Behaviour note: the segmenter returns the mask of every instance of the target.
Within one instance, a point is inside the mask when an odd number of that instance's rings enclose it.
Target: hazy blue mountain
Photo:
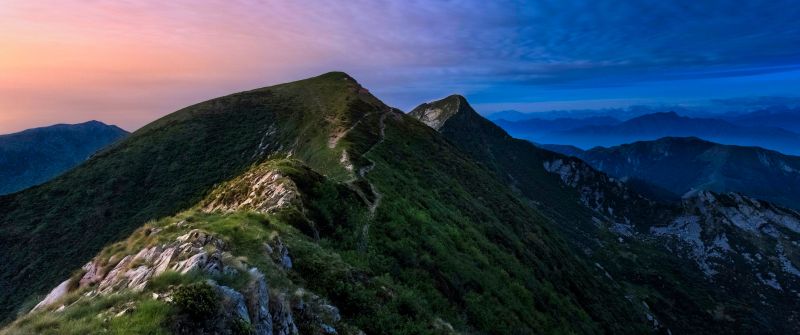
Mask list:
[[[613,125],[620,123],[620,120],[607,116],[594,116],[585,118],[571,118],[541,119],[537,118],[515,121],[511,121],[503,119],[494,122],[515,137],[523,137],[540,136],[544,134],[569,130],[581,127]]]
[[[90,121],[79,124],[59,124],[51,126],[31,129],[16,133],[4,135],[0,135],[0,194],[10,193],[45,182],[84,161],[98,150],[127,135],[126,131],[116,126],[106,124],[96,121]]]
[[[796,132],[800,132],[800,109],[796,108],[794,109],[781,106],[779,107],[775,107],[763,109],[748,113],[734,116],[728,119],[733,123],[744,126],[756,125],[766,127],[774,127]]]
[[[584,152],[575,152],[551,145],[546,148],[579,157],[594,167],[615,177],[623,179],[641,179],[682,196],[692,190],[707,190],[720,193],[733,192],[795,208],[800,210],[800,157],[784,155],[775,151],[754,147],[724,145],[702,140],[698,138],[684,138],[668,137],[653,141],[644,141],[607,148],[598,147]]]
[[[571,145],[549,144],[543,144],[533,143],[538,147],[549,150],[555,152],[561,153],[568,156],[578,157],[585,152],[585,150]]]
[[[672,112],[650,114],[631,119],[615,125],[588,126],[537,136],[529,136],[525,138],[540,143],[573,145],[585,149],[601,146],[612,146],[639,141],[653,140],[665,137],[697,137],[707,140],[725,144],[752,146],[757,146],[780,151],[787,154],[800,154],[800,134],[795,133],[781,128],[757,126],[741,126],[721,119],[684,117]]]
[[[525,113],[513,110],[504,110],[506,111],[501,111],[493,113],[488,115],[487,118],[491,120],[499,120],[516,121],[528,119],[534,116],[530,113]]]
[[[551,120],[568,118],[569,119],[582,119],[604,117],[613,118],[619,120],[627,120],[641,116],[656,113],[667,110],[676,112],[686,116],[719,118],[726,113],[717,109],[713,109],[694,107],[688,107],[673,105],[652,106],[646,105],[633,105],[622,108],[573,109],[540,111],[538,112],[522,112],[514,110],[510,110],[497,112],[487,115],[486,118],[492,121],[504,120],[509,121],[519,121],[531,119],[538,119]]]

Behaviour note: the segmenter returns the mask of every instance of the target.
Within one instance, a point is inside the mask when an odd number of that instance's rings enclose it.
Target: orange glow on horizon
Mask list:
[[[226,7],[223,2],[216,6],[166,5],[119,2],[97,2],[63,1],[57,5],[14,0],[0,7],[0,134],[32,127],[65,122],[74,123],[97,119],[133,130],[163,115],[187,105],[220,95],[289,80],[304,72],[311,74],[325,70],[302,64],[322,64],[326,54],[313,40],[301,43],[310,34],[281,31],[267,22],[258,26],[258,34],[254,33],[252,23],[236,21],[237,16],[250,21],[240,8]]]

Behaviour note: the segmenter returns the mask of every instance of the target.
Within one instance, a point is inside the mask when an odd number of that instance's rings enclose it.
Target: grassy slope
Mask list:
[[[462,157],[454,156],[447,143],[413,120],[398,121],[395,126],[387,126],[385,147],[376,148],[370,156],[378,164],[372,177],[386,198],[374,221],[364,220],[366,208],[354,199],[349,188],[325,178],[291,160],[268,161],[264,166],[278,169],[294,181],[303,195],[304,215],[291,207],[273,215],[247,213],[209,214],[190,211],[149,223],[126,240],[109,246],[100,253],[100,259],[120,259],[145,247],[169,241],[191,229],[201,229],[222,237],[236,258],[265,272],[272,290],[289,290],[302,286],[326,297],[339,307],[344,319],[337,329],[347,329],[348,324],[376,334],[433,333],[438,319],[451,323],[458,329],[495,333],[639,333],[646,330],[632,317],[626,301],[611,295],[616,290],[598,284],[582,265],[570,256],[558,239],[544,228],[538,215],[525,209],[514,197],[503,191],[497,192],[498,184],[474,174],[484,172]],[[83,299],[59,313],[36,313],[23,317],[6,330],[11,335],[30,331],[59,334],[80,334],[89,329],[107,328],[110,333],[141,332],[167,332],[177,313],[173,305],[149,299],[151,292],[163,294],[167,279],[160,279],[141,293],[124,292],[107,298]],[[430,173],[409,173],[411,166],[381,168],[387,156],[403,155],[410,164],[422,163],[417,144],[442,150],[442,160],[423,164]],[[295,267],[289,272],[281,270],[263,253],[263,243],[276,235],[281,236],[290,250]],[[115,314],[125,304],[135,306],[135,312],[116,318],[95,316]],[[306,229],[305,219],[311,219],[321,232],[319,241]],[[175,285],[204,280],[203,275],[168,280]],[[362,244],[363,223],[372,222],[367,245]],[[223,284],[237,288],[237,278],[214,278]],[[407,127],[416,128],[425,135],[408,138]],[[490,191],[485,199],[477,200],[471,194],[480,191]],[[82,292],[77,292],[64,299],[67,304],[77,299]],[[219,189],[235,188],[238,183],[234,180]],[[154,227],[163,228],[158,234],[147,234]],[[190,222],[180,227],[173,224],[180,221]],[[395,178],[404,179],[405,183],[394,183]]]
[[[568,160],[565,156],[537,148],[529,142],[511,138],[506,132],[477,114],[461,96],[451,96],[442,101],[433,103],[433,106],[457,105],[462,107],[461,113],[456,113],[438,130],[455,145],[503,179],[558,225],[556,225],[590,260],[600,262],[625,289],[626,293],[645,301],[658,318],[674,331],[698,333],[715,333],[722,329],[733,331],[764,329],[765,324],[753,317],[754,311],[748,308],[746,298],[734,297],[716,287],[695,284],[707,282],[693,263],[673,256],[658,245],[628,240],[623,243],[617,243],[618,236],[596,226],[592,217],[601,217],[579,203],[575,190],[564,186],[557,176],[546,172],[542,167],[544,161],[557,159]],[[646,232],[651,225],[670,219],[676,209],[631,198],[624,198],[608,190],[604,196],[612,197],[613,207],[619,211]],[[724,305],[729,313],[735,315],[736,322],[714,318],[712,310]],[[461,104],[452,104],[453,99],[462,99]],[[411,115],[418,115],[420,111],[412,111]]]
[[[373,268],[415,285],[427,294],[426,303],[442,307],[434,309],[447,313],[449,320],[461,320],[469,326],[495,333],[548,331],[585,333],[606,332],[643,332],[636,314],[614,288],[603,284],[582,263],[572,256],[564,243],[549,227],[541,215],[527,207],[505,187],[489,176],[489,172],[469,159],[429,128],[405,115],[386,118],[386,140],[368,155],[377,165],[369,177],[384,196],[375,221],[369,228],[369,261]]]
[[[327,133],[340,126],[327,120],[334,120],[346,124],[363,113],[373,101],[366,99],[354,107],[350,104],[358,95],[359,86],[343,73],[331,73],[316,78],[222,97],[188,107],[167,116],[139,130],[123,141],[103,151],[82,165],[48,183],[13,195],[0,197],[0,264],[4,265],[0,278],[0,320],[7,320],[19,304],[34,294],[43,293],[110,241],[124,237],[148,220],[170,215],[195,204],[216,184],[240,174],[251,164],[282,148],[284,152],[292,148],[295,155],[315,165],[328,167],[322,172],[344,178],[345,171],[335,162],[339,156],[326,148]]]

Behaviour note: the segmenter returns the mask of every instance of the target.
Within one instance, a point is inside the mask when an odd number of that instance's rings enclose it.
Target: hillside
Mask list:
[[[345,73],[330,73],[311,79],[239,93],[190,106],[150,124],[66,174],[39,187],[0,198],[1,263],[6,265],[1,275],[3,317],[22,316],[3,331],[10,334],[37,332],[80,335],[99,326],[116,332],[187,333],[380,333],[642,333],[650,329],[645,313],[605,279],[603,272],[576,257],[549,220],[434,130],[379,101]]]
[[[735,192],[794,208],[800,208],[800,157],[783,155],[777,152],[760,148],[724,145],[706,141],[696,138],[676,138],[668,137],[653,141],[644,141],[607,148],[597,148],[573,154],[598,169],[620,179],[634,178],[647,181],[678,195],[682,195],[692,190],[708,190],[721,193]],[[558,147],[548,147],[559,152]]]
[[[688,333],[789,333],[798,331],[796,297],[800,273],[797,269],[800,213],[738,195],[701,192],[690,194],[678,204],[655,202],[637,193],[637,188],[605,175],[582,161],[538,148],[529,142],[515,139],[474,111],[462,96],[452,96],[445,99],[421,105],[410,113],[414,117],[439,120],[436,128],[455,145],[492,170],[496,176],[528,200],[530,205],[541,209],[565,235],[578,253],[607,273],[608,280],[625,289],[627,299],[641,302],[655,329],[665,332]]]
[[[126,136],[127,132],[115,126],[107,125],[97,121],[91,121],[79,124],[60,124],[46,127],[30,129],[16,133],[4,135],[0,135],[0,195],[11,193],[45,182],[83,162],[100,149]]]

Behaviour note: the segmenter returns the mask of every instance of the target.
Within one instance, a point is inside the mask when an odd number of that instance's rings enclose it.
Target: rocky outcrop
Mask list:
[[[52,304],[57,301],[69,292],[69,290],[72,280],[68,279],[57,286],[40,302],[32,309],[35,311]]]
[[[624,236],[629,236],[635,233],[630,217],[648,217],[654,222],[659,222],[664,219],[658,216],[660,210],[651,210],[656,206],[654,202],[629,189],[626,184],[594,169],[584,162],[574,158],[563,158],[543,162],[543,167],[546,171],[557,175],[564,185],[575,189],[578,193],[582,204],[595,212],[597,216],[605,219],[608,223],[608,228]]]
[[[112,294],[123,291],[142,292],[154,278],[168,271],[184,274],[191,272],[203,274],[207,276],[245,274],[248,278],[246,284],[238,290],[210,279],[206,282],[216,291],[221,308],[211,322],[215,325],[225,325],[234,320],[248,323],[254,335],[298,335],[302,329],[319,334],[337,334],[336,326],[341,320],[338,309],[320,297],[303,289],[271,289],[265,275],[256,268],[247,269],[228,252],[225,242],[220,238],[199,229],[194,229],[167,242],[145,247],[134,254],[123,255],[117,254],[107,257],[98,257],[82,267],[83,276],[64,281],[50,292],[32,311],[39,311],[56,303],[72,291],[80,289],[83,297],[90,299],[94,296]],[[276,234],[265,245],[265,253],[281,271],[289,271],[293,265],[288,246]],[[152,292],[152,298],[172,302],[172,291]],[[131,310],[136,306],[125,306],[100,313],[109,317]],[[148,235],[159,233],[159,229],[148,229]],[[181,329],[190,331],[191,325],[183,325]],[[55,311],[61,311],[68,307],[62,305]],[[175,227],[184,227],[186,223],[180,222]]]
[[[236,318],[251,323],[250,315],[243,295],[232,288],[214,284],[214,287],[221,298],[220,304],[221,304],[223,313],[225,314],[227,319],[232,319]]]
[[[467,107],[466,99],[464,97],[457,95],[453,95],[444,99],[431,103],[425,103],[417,107],[408,114],[416,118],[430,127],[434,129],[439,130],[449,118],[461,111],[462,107]]]
[[[91,261],[82,267],[84,274],[77,281],[77,285],[72,285],[72,280],[67,280],[52,291],[34,310],[50,305],[68,292],[70,288],[76,289],[91,288],[90,294],[105,294],[128,288],[133,291],[142,291],[153,278],[169,270],[175,271],[183,274],[193,271],[198,271],[212,274],[236,272],[234,268],[224,265],[222,261],[225,245],[223,240],[196,229],[176,238],[174,242],[144,248],[134,255],[127,255],[121,258],[115,255],[108,259],[98,258]]]
[[[735,193],[718,194],[706,191],[697,191],[686,195],[683,200],[683,206],[690,212],[698,212],[707,219],[718,220],[723,224],[731,225],[751,233],[764,234],[777,238],[782,236],[781,230],[787,229],[795,233],[800,233],[800,213],[794,210],[781,208],[772,204]]]
[[[292,206],[302,207],[302,202],[296,185],[292,180],[279,171],[268,166],[262,166],[254,169],[214,192],[202,207],[204,211],[209,212],[217,211],[230,212],[241,210],[251,210],[259,212],[269,213]]]
[[[277,293],[271,298],[269,307],[272,312],[273,320],[272,322],[273,326],[273,331],[275,335],[295,335],[299,333],[298,327],[295,323],[290,303],[287,298],[285,293]]]
[[[595,170],[579,159],[565,158],[543,162],[543,166],[546,171],[557,175],[563,184],[578,191],[582,203],[610,223],[605,225],[599,218],[596,223],[623,238],[633,238],[645,243],[655,243],[680,257],[694,262],[709,281],[724,281],[720,273],[730,275],[733,270],[738,276],[743,276],[769,290],[787,291],[786,287],[794,287],[800,276],[797,264],[800,260],[800,213],[768,203],[734,193],[719,194],[707,191],[695,191],[687,193],[679,204],[657,204],[628,189],[624,183]],[[647,217],[647,222],[633,222],[628,218]]]
[[[141,291],[151,279],[169,270],[184,274],[194,271],[216,274],[224,272],[233,272],[237,270],[225,266],[222,262],[224,243],[221,239],[212,236],[200,230],[193,230],[188,233],[180,236],[172,243],[158,245],[143,249],[134,255],[125,256],[100,282],[97,289],[100,293],[106,293],[125,288]],[[81,280],[91,282],[90,278],[86,278],[89,273]],[[97,265],[88,265],[84,267],[97,267]]]
[[[267,254],[272,257],[272,259],[282,266],[285,270],[291,269],[293,265],[291,257],[290,257],[288,248],[284,244],[280,237],[275,236],[270,243],[265,245],[265,249]]]
[[[245,291],[247,302],[247,308],[249,312],[250,323],[253,327],[254,335],[271,335],[273,332],[273,322],[272,315],[269,309],[270,304],[269,289],[263,274],[256,269],[250,269],[251,280]]]
[[[684,256],[693,260],[708,278],[713,279],[721,270],[733,268],[750,269],[755,278],[766,286],[780,290],[799,278],[800,274],[791,255],[797,255],[800,244],[800,214],[793,210],[783,208],[734,193],[718,194],[707,191],[696,191],[686,195],[682,201],[682,213],[669,225],[651,227],[651,235],[669,238],[677,241],[674,245]]]

